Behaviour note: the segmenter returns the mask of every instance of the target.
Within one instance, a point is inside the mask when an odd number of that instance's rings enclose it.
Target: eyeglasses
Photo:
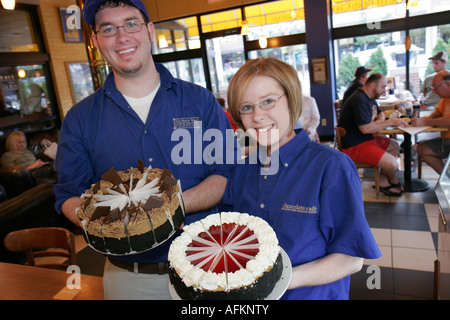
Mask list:
[[[262,110],[269,110],[275,107],[276,103],[277,102],[284,96],[287,94],[284,94],[277,99],[269,98],[257,104],[247,104],[239,106],[239,110],[238,108],[240,114],[250,114],[254,112],[255,106],[260,106],[258,107]]]
[[[126,32],[129,33],[136,33],[140,31],[142,27],[142,25],[147,24],[135,20],[131,20],[122,25],[123,26],[105,25],[101,26],[95,33],[99,33],[101,36],[106,37],[111,37],[115,36],[118,32],[119,27],[123,27]]]

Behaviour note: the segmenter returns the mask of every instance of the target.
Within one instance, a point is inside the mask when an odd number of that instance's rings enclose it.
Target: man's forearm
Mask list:
[[[80,205],[81,201],[81,197],[74,197],[67,199],[62,205],[61,209],[64,215],[73,223],[78,226],[81,226],[81,222],[76,213],[76,208]]]
[[[183,192],[183,197],[186,213],[187,214],[205,210],[214,206],[218,204],[221,200],[223,196],[226,186],[227,182],[227,178],[219,175],[211,175],[204,180],[196,186]]]

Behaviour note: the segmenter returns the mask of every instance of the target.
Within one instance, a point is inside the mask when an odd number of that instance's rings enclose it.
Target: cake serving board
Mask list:
[[[283,295],[287,289],[291,281],[292,275],[292,267],[290,259],[286,252],[281,247],[281,255],[283,266],[282,272],[281,276],[279,280],[275,285],[274,289],[272,291],[264,300],[279,300]],[[169,292],[173,300],[182,300],[177,293],[176,290],[169,280]]]

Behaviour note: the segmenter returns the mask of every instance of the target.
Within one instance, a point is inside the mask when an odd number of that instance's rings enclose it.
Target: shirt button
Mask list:
[[[288,163],[285,163],[284,166],[287,167],[288,167]]]
[[[264,180],[267,180],[267,175],[265,175],[264,178]]]
[[[265,204],[263,203],[261,203],[260,206],[260,208],[265,208]]]
[[[150,158],[148,159],[150,163],[151,162],[153,161],[153,158]]]

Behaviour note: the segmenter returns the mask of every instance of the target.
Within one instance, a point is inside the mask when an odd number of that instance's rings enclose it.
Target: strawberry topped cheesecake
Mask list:
[[[281,249],[274,231],[263,219],[243,213],[231,212],[224,212],[210,215],[204,219],[193,223],[183,228],[183,233],[171,243],[168,257],[170,281],[179,297],[183,299],[201,300],[214,299],[263,299],[272,292],[275,285],[281,277],[282,269]]]

